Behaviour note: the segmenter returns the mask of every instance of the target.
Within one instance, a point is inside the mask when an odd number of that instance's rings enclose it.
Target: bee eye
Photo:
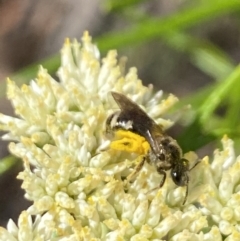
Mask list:
[[[176,185],[181,186],[182,180],[182,174],[176,171],[173,171],[172,169],[171,175],[173,180]]]
[[[187,185],[188,181],[188,176],[186,172],[183,171],[185,170],[177,169],[172,169],[171,171],[171,175],[172,179],[176,185],[180,186],[184,186]]]

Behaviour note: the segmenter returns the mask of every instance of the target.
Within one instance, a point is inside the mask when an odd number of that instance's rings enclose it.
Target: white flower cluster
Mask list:
[[[132,68],[126,75],[123,71],[123,67],[117,60],[117,51],[110,51],[101,63],[99,52],[86,31],[82,39],[82,46],[76,41],[71,42],[67,39],[62,50],[62,63],[58,72],[59,82],[52,78],[45,69],[40,68],[37,79],[19,89],[14,82],[8,80],[8,95],[19,118],[15,118],[0,114],[0,128],[8,132],[4,135],[5,139],[14,141],[9,147],[12,153],[23,160],[24,170],[17,177],[23,181],[22,187],[26,192],[25,197],[33,202],[33,206],[22,212],[17,226],[11,219],[6,228],[0,228],[0,241],[46,241],[50,240],[67,241],[111,241],[118,240],[145,241],[169,240],[173,241],[192,240],[206,241],[231,240],[240,240],[240,158],[235,158],[233,144],[227,137],[223,137],[223,151],[216,151],[210,165],[207,157],[190,173],[189,194],[186,205],[182,206],[186,187],[176,187],[169,176],[162,188],[151,192],[152,189],[158,186],[162,178],[153,167],[146,163],[140,172],[126,190],[122,180],[133,170],[136,155],[113,150],[98,151],[105,142],[104,131],[106,118],[118,108],[108,92],[113,91],[123,93],[143,107],[149,115],[166,128],[173,124],[170,120],[160,118],[178,99],[171,95],[161,102],[162,92],[153,95],[151,86],[145,87],[137,77],[136,69]],[[188,153],[185,157],[193,164],[196,159],[195,153]]]

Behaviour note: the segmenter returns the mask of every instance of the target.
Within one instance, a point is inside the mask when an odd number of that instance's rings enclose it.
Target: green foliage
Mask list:
[[[1,175],[7,171],[14,165],[16,164],[17,160],[18,159],[12,156],[10,156],[3,158],[0,162],[0,175]]]
[[[166,17],[155,17],[142,13],[142,17],[137,20],[134,17],[138,8],[147,1],[139,0],[105,0],[103,3],[103,9],[107,10],[112,14],[117,14],[121,17],[128,15],[129,27],[122,30],[103,34],[102,36],[94,39],[101,51],[104,52],[110,49],[142,44],[154,39],[159,39],[165,42],[171,48],[188,56],[190,61],[198,68],[213,79],[216,82],[182,99],[180,105],[191,104],[193,112],[188,118],[190,120],[178,140],[185,151],[190,150],[195,150],[212,141],[219,140],[223,134],[227,134],[237,142],[239,142],[240,138],[240,69],[227,54],[212,43],[192,36],[189,28],[201,28],[202,25],[207,24],[219,17],[231,14],[239,15],[240,3],[238,0],[230,0],[194,1],[194,6],[184,8],[180,11]],[[38,67],[38,63],[28,67],[11,77],[20,84],[28,81],[35,76]],[[60,63],[58,56],[54,56],[40,63],[51,73],[55,73]],[[1,90],[0,95],[3,96],[5,86],[1,86]],[[223,110],[224,113],[218,114],[219,110]]]

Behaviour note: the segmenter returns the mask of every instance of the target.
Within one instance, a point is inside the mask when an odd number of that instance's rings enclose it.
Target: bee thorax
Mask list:
[[[159,148],[159,152],[157,153],[156,153],[158,157],[161,161],[167,161],[173,164],[174,163],[181,159],[182,153],[182,151],[178,144],[176,140],[175,140],[169,136],[163,136],[158,139]]]

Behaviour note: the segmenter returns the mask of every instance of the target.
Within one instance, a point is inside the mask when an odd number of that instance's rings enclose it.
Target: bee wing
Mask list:
[[[121,112],[119,116],[119,119],[123,121],[132,121],[132,131],[144,137],[149,143],[153,150],[158,154],[159,148],[157,141],[157,137],[162,136],[163,132],[160,126],[156,124],[156,122],[152,119],[134,102],[124,95],[116,92],[111,92],[112,95],[114,99],[120,108]]]

